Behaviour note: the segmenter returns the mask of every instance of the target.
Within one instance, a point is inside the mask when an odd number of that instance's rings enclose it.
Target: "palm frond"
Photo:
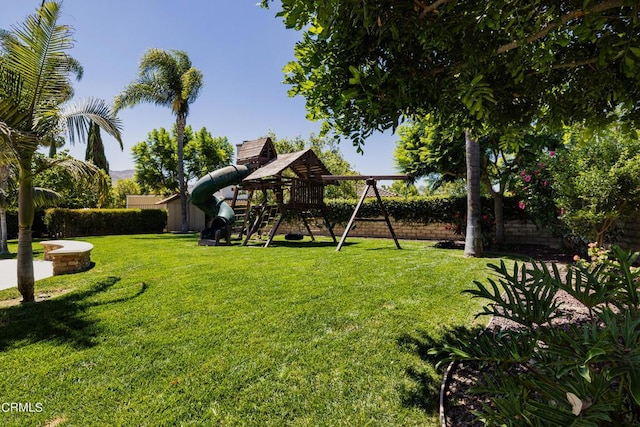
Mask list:
[[[53,190],[45,188],[39,187],[34,187],[32,192],[34,204],[38,208],[54,206],[62,200],[62,195]]]
[[[111,184],[109,176],[97,166],[89,162],[79,160],[72,157],[58,158],[50,158],[44,157],[40,159],[41,165],[37,171],[34,171],[34,175],[51,168],[58,167],[63,168],[68,172],[78,181],[86,183],[89,186],[93,186],[98,194],[101,202],[104,201],[109,194],[111,189]]]
[[[110,107],[104,100],[97,98],[89,98],[79,103],[70,105],[61,112],[61,117],[66,125],[66,132],[69,137],[69,141],[73,144],[78,137],[81,140],[86,140],[90,121],[94,122],[102,129],[118,141],[122,150],[123,146],[121,135],[122,127],[121,122],[112,111]]]
[[[57,24],[61,12],[59,2],[47,2],[42,5],[35,14],[27,17],[23,24],[12,28],[13,37],[2,38],[6,54],[3,61],[8,68],[20,75],[23,80],[23,88],[21,93],[31,117],[36,117],[43,109],[48,110],[51,104],[57,104],[68,98],[70,83],[68,76],[69,72],[78,70],[78,63],[64,52],[73,46],[72,31],[71,27]]]
[[[182,84],[182,97],[186,102],[188,104],[192,103],[198,97],[203,86],[203,76],[202,72],[194,68],[190,68],[181,76]]]
[[[163,92],[158,90],[157,85],[144,79],[140,79],[140,80],[129,85],[119,94],[115,97],[113,105],[113,110],[117,112],[125,108],[132,107],[145,102],[151,103],[160,106],[166,107],[171,105],[173,98],[167,98]]]

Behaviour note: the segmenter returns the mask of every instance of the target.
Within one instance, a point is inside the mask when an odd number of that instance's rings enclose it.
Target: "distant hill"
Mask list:
[[[118,181],[123,179],[132,178],[134,177],[135,170],[128,170],[118,171],[110,170],[109,173],[111,177],[112,181],[112,184],[114,184]]]

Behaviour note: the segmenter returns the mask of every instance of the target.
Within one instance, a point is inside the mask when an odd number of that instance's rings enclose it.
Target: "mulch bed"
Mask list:
[[[444,391],[444,410],[446,427],[482,427],[484,423],[474,420],[473,411],[480,409],[483,403],[489,403],[489,397],[472,395],[467,391],[479,380],[480,372],[477,363],[458,363],[453,365],[450,371],[447,386]],[[513,256],[527,260],[542,261],[549,265],[555,263],[564,268],[573,262],[572,255],[557,249],[538,246],[519,245],[506,248],[494,254],[498,256]],[[560,325],[581,322],[587,318],[586,310],[575,300],[564,292],[560,292],[556,295],[562,302],[560,318],[553,320]],[[514,323],[499,317],[494,317],[486,328],[490,334],[506,328],[512,329],[519,327]],[[482,372],[488,373],[485,367]]]

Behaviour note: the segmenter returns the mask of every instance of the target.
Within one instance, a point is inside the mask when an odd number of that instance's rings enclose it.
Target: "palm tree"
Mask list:
[[[138,77],[117,96],[114,101],[114,107],[116,111],[126,107],[131,107],[143,102],[149,102],[157,105],[170,107],[176,118],[178,153],[178,175],[181,203],[182,225],[182,232],[188,231],[186,187],[184,176],[184,132],[190,104],[196,100],[203,85],[203,76],[201,72],[193,67],[189,58],[185,52],[176,50],[166,51],[158,49],[151,49],[144,53],[139,64]]]
[[[95,122],[122,144],[120,133],[120,123],[103,100],[90,99],[80,104],[65,108],[73,93],[69,75],[74,75],[78,80],[82,75],[82,68],[76,60],[65,52],[73,46],[72,27],[57,24],[62,10],[60,2],[50,1],[42,4],[33,15],[26,18],[25,22],[9,31],[0,32],[0,152],[9,151],[17,161],[18,171],[18,288],[23,298],[22,302],[34,302],[34,283],[31,227],[34,219],[33,178],[32,162],[35,151],[61,127],[66,131],[70,143],[85,136],[89,121]]]

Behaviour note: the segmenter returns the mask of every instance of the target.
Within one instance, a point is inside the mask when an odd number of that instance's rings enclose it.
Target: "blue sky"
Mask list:
[[[77,100],[88,97],[99,97],[109,101],[136,77],[139,58],[149,48],[186,50],[195,67],[203,72],[205,85],[199,97],[191,107],[188,123],[195,129],[205,127],[215,136],[226,136],[233,145],[263,136],[271,130],[280,138],[306,137],[319,131],[321,123],[308,121],[305,117],[304,98],[288,98],[288,86],[283,83],[282,67],[293,58],[293,46],[302,35],[294,30],[287,30],[280,19],[275,17],[276,10],[259,8],[257,0],[114,0],[105,1],[85,0],[64,0],[60,23],[71,25],[74,29],[75,47],[69,52],[84,66],[84,77],[74,85]],[[113,170],[133,169],[130,147],[146,138],[153,128],[170,128],[175,120],[168,109],[146,104],[119,113],[124,126],[124,151],[120,151],[115,140],[104,135],[107,157]],[[393,158],[396,137],[388,132],[372,136],[366,143],[364,155],[358,154],[350,141],[342,141],[339,148],[355,170],[365,174],[396,174]],[[39,6],[41,0],[3,0],[0,27],[4,29],[21,22]],[[74,156],[84,158],[84,144],[69,148]]]

